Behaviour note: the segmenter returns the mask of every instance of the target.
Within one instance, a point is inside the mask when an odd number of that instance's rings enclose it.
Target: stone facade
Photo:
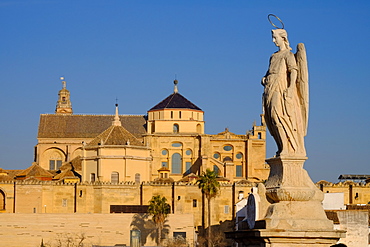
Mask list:
[[[141,215],[137,214],[70,214],[60,213],[58,214],[0,214],[0,230],[1,246],[14,247],[22,246],[27,247],[31,247],[40,246],[41,242],[48,246],[76,246],[82,240],[83,246],[90,246],[94,245],[103,246],[114,246],[118,244],[121,246],[130,246],[131,230],[140,230],[141,236],[139,246],[155,246],[155,238],[151,237],[150,233],[154,232],[154,227],[145,219]],[[165,228],[169,236],[173,236],[177,233],[184,234],[190,246],[194,246],[194,237],[193,218],[191,214],[174,214],[169,216],[167,223],[168,227]]]
[[[58,171],[62,165],[76,159],[81,160],[81,167],[73,167],[81,176],[80,181],[85,182],[99,181],[103,182],[152,181],[161,177],[159,169],[166,167],[169,171],[169,177],[174,181],[178,181],[190,174],[200,175],[205,169],[217,170],[220,176],[231,182],[247,179],[255,181],[262,181],[268,178],[269,168],[265,163],[265,148],[266,129],[263,119],[261,125],[253,124],[252,130],[241,135],[235,134],[226,129],[218,134],[204,134],[205,123],[202,110],[179,93],[177,89],[177,81],[175,81],[175,89],[173,93],[149,110],[146,115],[119,115],[117,105],[115,115],[84,115],[72,114],[70,95],[63,81],[63,88],[60,93],[55,114],[41,114],[38,135],[38,143],[35,148],[35,162],[45,170]]]

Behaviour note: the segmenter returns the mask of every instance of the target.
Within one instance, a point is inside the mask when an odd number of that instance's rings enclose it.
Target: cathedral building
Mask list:
[[[19,239],[13,237],[19,235],[27,246],[37,246],[43,241],[51,242],[64,234],[80,233],[92,244],[115,246],[119,243],[129,245],[135,238],[134,234],[141,232],[142,246],[154,246],[155,243],[148,232],[154,229],[145,214],[149,201],[153,195],[160,195],[166,198],[171,210],[166,237],[175,237],[180,235],[186,238],[190,246],[198,246],[197,235],[201,236],[207,226],[211,225],[214,232],[221,236],[222,232],[234,230],[236,220],[238,203],[242,202],[257,184],[267,179],[269,171],[265,163],[266,127],[261,114],[261,125],[253,124],[252,129],[243,134],[234,134],[227,129],[217,134],[204,134],[205,124],[203,110],[179,93],[176,79],[173,93],[149,109],[145,115],[120,115],[118,104],[113,115],[75,114],[72,109],[71,95],[63,79],[54,114],[41,114],[40,119],[34,161],[31,166],[23,170],[5,170],[0,168],[0,217],[6,224],[0,225],[0,229],[3,234],[2,241],[8,246],[19,246]],[[322,181],[317,184],[325,192],[344,192],[345,204],[366,203],[370,200],[367,193],[370,183],[348,183],[332,184]],[[212,201],[212,214],[209,223],[205,216],[208,211],[205,198],[195,182],[206,169],[217,171],[220,184],[220,191]]]
[[[38,132],[38,143],[35,148],[35,162],[45,170],[58,171],[65,164],[69,163],[69,169],[80,174],[80,182],[91,182],[100,181],[117,183],[127,181],[133,181],[137,182],[161,180],[178,181],[189,176],[199,175],[207,169],[215,170],[226,181],[232,181],[246,180],[261,181],[267,179],[269,170],[265,163],[265,144],[266,128],[262,119],[262,125],[258,126],[254,124],[251,130],[242,135],[234,134],[227,129],[219,134],[204,134],[204,111],[178,92],[178,80],[174,80],[174,91],[168,97],[149,109],[146,115],[119,115],[117,103],[114,115],[95,115],[73,114],[70,92],[66,88],[66,83],[63,79],[63,86],[59,93],[55,114],[41,114]]]
[[[140,231],[143,235],[149,231],[150,222],[141,214],[146,212],[149,202],[153,195],[160,195],[166,198],[171,208],[167,237],[185,236],[191,247],[195,245],[195,234],[204,230],[208,224],[205,218],[207,211],[204,197],[195,182],[206,169],[216,170],[221,187],[218,195],[214,200],[214,205],[210,224],[221,232],[233,229],[235,216],[235,204],[251,191],[251,188],[268,177],[269,171],[265,163],[265,146],[266,128],[264,122],[259,126],[255,124],[246,134],[234,134],[227,129],[217,134],[205,134],[204,111],[178,92],[176,79],[173,93],[149,109],[145,115],[120,115],[118,104],[113,115],[75,114],[72,109],[71,95],[63,79],[54,114],[41,114],[35,150],[34,161],[31,166],[23,170],[5,170],[0,168],[0,212],[3,220],[10,222],[7,226],[0,226],[0,230],[8,232],[5,238],[7,246],[18,246],[18,241],[11,236],[22,234],[27,237],[28,246],[34,246],[41,241],[51,241],[62,234],[68,234],[72,230],[87,235],[89,241],[111,246],[121,242],[129,245],[133,238],[133,232]],[[154,246],[150,236],[142,235],[142,245]]]

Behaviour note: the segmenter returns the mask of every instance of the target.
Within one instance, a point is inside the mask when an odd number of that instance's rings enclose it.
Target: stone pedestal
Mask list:
[[[335,244],[341,236],[342,236],[343,232],[337,231],[315,231],[287,230],[255,229],[250,230],[231,232],[227,232],[226,235],[227,238],[231,238],[243,246],[252,247],[329,247]]]
[[[267,199],[272,203],[268,208],[266,216],[264,220],[266,229],[275,229],[328,230],[333,230],[333,223],[327,218],[321,203],[323,199],[323,193],[316,187],[303,167],[306,157],[279,157],[266,160],[270,167],[270,175],[265,184]]]
[[[333,229],[333,223],[327,218],[321,203],[323,199],[323,193],[316,187],[303,167],[306,157],[297,157],[290,156],[286,157],[279,157],[266,160],[270,167],[270,174],[268,179],[265,184],[266,190],[266,197],[270,205],[263,220],[260,220],[255,223],[254,229],[243,230],[226,233],[226,236],[235,240],[245,246],[252,247],[306,247],[311,246],[329,247],[337,242],[340,238],[345,236],[345,231],[337,231]]]

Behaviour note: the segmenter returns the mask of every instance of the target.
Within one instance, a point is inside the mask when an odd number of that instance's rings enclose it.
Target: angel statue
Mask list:
[[[270,59],[269,69],[261,82],[264,87],[263,102],[265,121],[267,126],[277,145],[278,149],[275,156],[306,156],[304,141],[304,137],[307,133],[308,115],[308,72],[306,54],[305,48],[303,43],[298,44],[296,55],[291,52],[292,48],[290,47],[286,30],[280,28],[272,30],[272,40],[279,49],[278,51],[273,54]]]

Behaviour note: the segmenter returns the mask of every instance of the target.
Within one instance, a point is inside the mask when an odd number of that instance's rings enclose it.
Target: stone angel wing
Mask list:
[[[308,122],[309,100],[308,76],[308,67],[307,62],[306,51],[305,47],[303,43],[299,43],[297,46],[297,51],[295,55],[295,56],[297,63],[298,70],[297,81],[297,90],[299,95],[300,105],[302,114],[304,137],[307,133]]]

